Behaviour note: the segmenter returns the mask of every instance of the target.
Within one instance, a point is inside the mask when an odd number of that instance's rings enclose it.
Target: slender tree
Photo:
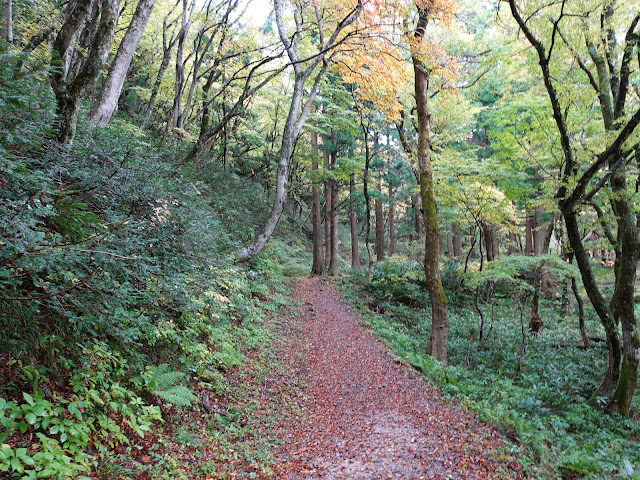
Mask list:
[[[556,196],[559,208],[564,218],[569,243],[582,277],[585,290],[606,332],[608,359],[606,371],[602,381],[592,398],[603,397],[607,400],[609,410],[627,415],[636,386],[640,356],[640,335],[634,309],[634,296],[637,264],[640,254],[638,220],[632,201],[636,189],[628,187],[626,171],[630,168],[630,163],[640,156],[636,130],[640,120],[640,106],[631,104],[628,93],[633,57],[640,42],[640,12],[634,15],[624,32],[624,45],[619,49],[613,24],[614,6],[616,2],[605,2],[595,28],[600,31],[594,35],[589,20],[590,12],[570,11],[570,4],[564,0],[556,5],[542,6],[536,13],[546,10],[543,17],[550,21],[551,30],[536,28],[534,15],[525,14],[518,0],[509,0],[511,14],[535,51],[547,95],[549,99],[563,157],[562,180]],[[596,280],[582,236],[578,219],[581,207],[602,192],[606,185],[610,190],[609,203],[616,220],[617,230],[613,246],[616,252],[615,285],[611,299],[607,301]],[[558,61],[561,68],[566,66],[566,57],[560,57],[558,44],[566,44],[569,55],[582,71],[587,82],[584,91],[591,90],[593,103],[599,107],[604,132],[603,139],[604,148],[595,157],[589,148],[581,159],[580,136],[573,135],[567,115],[573,105],[573,100],[563,102],[559,78],[552,73],[553,62]],[[582,18],[579,28],[582,46],[570,38],[563,27],[577,18]],[[618,324],[622,330],[622,342],[618,333]],[[587,63],[586,54],[591,58],[592,64]]]
[[[2,17],[3,29],[3,39],[8,43],[13,43],[14,40],[13,35],[13,0],[2,0],[2,5],[3,13]]]
[[[139,0],[135,11],[109,70],[101,91],[92,109],[90,116],[90,122],[100,126],[106,126],[117,107],[120,94],[132,59],[144,32],[156,0]]]
[[[312,165],[312,202],[311,206],[312,224],[313,257],[312,268],[312,275],[322,275],[324,271],[324,261],[322,235],[322,221],[321,214],[320,193],[316,176],[319,169],[318,160],[319,156],[318,141],[318,133],[314,129],[311,133]]]
[[[321,80],[328,66],[332,53],[350,34],[342,32],[358,18],[363,8],[362,0],[341,19],[337,20],[331,35],[325,39],[325,22],[319,9],[315,7],[316,21],[314,37],[319,41],[318,53],[308,58],[302,57],[298,46],[309,26],[303,24],[302,6],[297,6],[294,11],[295,29],[292,35],[288,35],[283,20],[284,6],[281,0],[274,0],[274,10],[279,37],[286,51],[294,73],[293,89],[287,118],[282,134],[282,140],[278,158],[275,199],[270,213],[250,244],[236,253],[236,259],[241,262],[249,260],[260,252],[272,234],[282,214],[287,194],[288,168],[293,145],[300,133],[317,92]],[[303,105],[304,85],[317,69],[307,98]]]
[[[360,268],[359,248],[358,231],[358,226],[356,206],[356,200],[355,173],[351,173],[350,176],[349,190],[350,194],[350,207],[349,211],[350,217],[351,250],[351,257],[352,259],[351,264],[352,268]]]
[[[419,3],[418,8],[418,21],[410,42],[412,46],[412,56],[415,86],[415,95],[418,129],[418,139],[417,154],[419,173],[420,194],[425,230],[425,249],[424,268],[427,286],[431,303],[432,316],[430,341],[428,347],[428,353],[443,363],[447,364],[448,312],[447,300],[441,280],[439,263],[440,249],[440,232],[437,211],[436,197],[433,179],[433,166],[431,154],[430,114],[428,104],[428,95],[429,73],[419,49],[423,42],[429,18],[430,11]]]
[[[385,257],[385,228],[383,211],[382,192],[382,180],[381,175],[379,175],[376,184],[376,188],[377,194],[374,203],[375,220],[376,228],[375,226],[376,246],[376,261],[382,261]],[[378,149],[377,140],[376,142],[376,149]]]
[[[72,0],[67,6],[63,15],[63,23],[54,41],[51,64],[52,68],[50,82],[56,97],[56,137],[60,143],[71,144],[74,138],[80,104],[87,92],[93,85],[106,60],[111,46],[119,12],[119,0],[104,0],[100,3],[87,0]],[[79,48],[88,49],[88,53],[84,61],[76,63],[77,67],[67,70],[63,68],[68,51],[72,46],[74,38],[78,35],[89,15],[92,5],[96,5],[96,9],[83,31],[96,33],[84,36],[85,40],[91,39],[91,43],[80,43]]]

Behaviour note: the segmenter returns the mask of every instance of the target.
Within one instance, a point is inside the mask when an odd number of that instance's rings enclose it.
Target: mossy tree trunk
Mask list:
[[[417,155],[419,171],[420,196],[422,203],[422,215],[424,220],[425,234],[425,249],[424,268],[427,286],[431,303],[432,317],[431,334],[428,349],[428,353],[445,365],[447,361],[448,313],[447,300],[441,280],[439,263],[440,251],[440,233],[437,212],[436,197],[433,178],[433,166],[431,156],[430,117],[428,106],[428,74],[419,56],[414,53],[413,58],[415,85],[415,93],[418,127],[418,142]],[[415,38],[422,41],[428,20],[428,11],[420,9],[418,23],[415,33]]]
[[[568,45],[579,67],[589,76],[591,85],[595,91],[594,100],[599,106],[605,131],[617,132],[608,145],[583,168],[574,155],[577,149],[566,119],[567,111],[563,106],[550,67],[553,49],[553,40],[546,47],[539,33],[534,31],[515,0],[508,0],[512,15],[537,54],[543,81],[549,98],[564,159],[560,189],[556,195],[564,219],[570,246],[575,256],[586,292],[605,330],[608,350],[607,366],[603,380],[592,396],[592,402],[599,397],[606,397],[609,411],[628,415],[637,380],[640,346],[633,298],[640,239],[637,223],[638,219],[631,208],[634,189],[627,188],[625,174],[626,165],[639,156],[640,148],[635,131],[640,122],[640,108],[625,117],[626,103],[634,51],[639,48],[637,27],[640,23],[640,13],[636,13],[627,30],[622,55],[615,58],[609,53],[617,50],[617,40],[611,18],[613,14],[612,2],[604,3],[599,25],[603,46],[595,46],[586,34],[584,47],[593,62],[593,71],[576,52],[575,46]],[[578,220],[582,205],[591,203],[607,182],[611,189],[610,203],[618,226],[617,238],[611,240],[616,251],[615,280],[614,292],[608,303],[593,274],[591,262],[585,249]],[[554,26],[553,37],[558,33],[561,18],[551,20]],[[599,181],[597,175],[606,169],[607,173]],[[622,324],[622,344],[617,330]],[[561,40],[568,44],[568,40],[561,34]]]
[[[610,405],[610,410],[617,413],[628,414],[637,383],[638,369],[640,358],[640,336],[638,332],[635,310],[634,294],[638,259],[640,254],[639,235],[636,217],[626,195],[627,185],[625,173],[617,170],[611,177],[610,181],[612,192],[612,208],[617,220],[618,227],[617,231],[618,247],[623,255],[616,256],[616,285],[610,304],[616,323],[620,322],[622,329],[622,361],[619,380]]]
[[[77,70],[73,69],[66,75],[62,67],[66,55],[76,35],[80,30],[92,7],[92,0],[79,0],[69,4],[63,16],[63,24],[54,41],[52,55],[52,72],[50,78],[50,82],[56,98],[56,111],[57,117],[55,126],[57,142],[64,144],[71,144],[75,136],[77,117],[81,102],[89,89],[94,85],[96,79],[105,63],[112,43],[119,12],[119,0],[102,0],[99,6],[99,12],[90,21],[98,25],[89,25],[84,28],[95,31],[90,44],[79,46],[89,49],[87,56]]]

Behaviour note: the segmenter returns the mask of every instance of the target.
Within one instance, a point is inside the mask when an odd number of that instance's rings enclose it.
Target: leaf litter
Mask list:
[[[420,377],[414,369],[393,360],[386,348],[361,322],[351,308],[342,301],[329,278],[300,278],[294,290],[294,298],[302,303],[298,314],[283,320],[283,333],[287,332],[290,337],[281,351],[281,361],[289,366],[288,370],[294,378],[279,380],[296,386],[293,400],[300,405],[300,411],[283,415],[279,429],[284,441],[276,456],[277,467],[273,476],[286,480],[313,479],[331,480],[338,479],[358,480],[373,479],[517,479],[523,477],[522,469],[514,457],[505,453],[505,443],[494,429],[450,402],[445,402],[435,388]]]

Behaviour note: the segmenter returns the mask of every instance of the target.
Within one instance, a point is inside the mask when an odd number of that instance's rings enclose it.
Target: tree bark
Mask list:
[[[324,211],[324,226],[325,248],[325,270],[328,271],[332,252],[332,230],[331,223],[333,218],[331,214],[332,208],[331,204],[333,197],[331,190],[331,183],[329,177],[327,175],[330,170],[330,156],[328,148],[328,141],[326,137],[324,137],[323,146],[323,164],[325,175],[325,180],[323,186],[323,190],[325,202]]]
[[[162,79],[171,59],[171,52],[177,40],[178,36],[174,35],[167,41],[169,26],[166,19],[163,22],[163,51],[162,58],[151,93],[148,104],[145,119],[148,121],[152,114],[155,103],[162,81]]]
[[[533,234],[533,250],[534,256],[539,256],[544,254],[545,238],[546,231],[543,227],[541,218],[545,211],[544,207],[539,206],[534,209],[534,217],[532,222]]]
[[[390,256],[396,254],[395,218],[395,192],[392,179],[393,179],[392,170],[393,170],[391,150],[391,137],[389,129],[387,127],[386,135],[387,139],[388,161],[388,206],[389,210],[388,219],[389,237],[388,252]]]
[[[576,300],[578,306],[579,324],[579,329],[582,341],[585,348],[589,348],[589,339],[586,333],[585,321],[584,302],[580,296],[578,288],[576,279],[572,277],[571,282],[571,288]]]
[[[109,71],[101,92],[90,114],[90,121],[99,126],[106,126],[117,107],[120,94],[132,59],[144,32],[156,0],[139,0],[139,1],[126,33],[123,38]]]
[[[418,239],[422,237],[425,232],[422,214],[422,201],[420,195],[412,195],[412,203],[414,214],[413,222],[414,230]]]
[[[616,322],[621,324],[622,330],[622,361],[619,380],[616,390],[610,405],[610,410],[617,413],[628,414],[637,384],[638,368],[640,361],[640,335],[637,328],[634,297],[637,266],[640,255],[639,235],[637,221],[630,203],[626,196],[627,185],[625,173],[618,170],[611,177],[610,182],[612,193],[612,208],[617,220],[618,228],[618,246],[623,255],[616,256],[616,283],[614,293],[610,302]]]
[[[229,158],[229,143],[228,126],[228,122],[224,122],[222,139],[223,143],[222,148],[223,148],[222,157],[222,161],[223,167],[225,171],[229,171],[230,167]],[[226,93],[226,88],[223,93],[222,106],[222,115],[224,119],[227,116]]]
[[[389,255],[394,255],[396,252],[395,220],[395,200],[394,198],[395,194],[393,186],[391,182],[389,182],[388,190],[389,200],[389,212],[388,216],[389,232],[389,242],[388,249]]]
[[[419,177],[420,189],[425,230],[425,252],[424,267],[427,286],[431,303],[432,315],[431,334],[428,349],[428,353],[441,362],[446,365],[447,361],[448,315],[447,301],[441,279],[439,267],[440,243],[440,235],[437,211],[436,197],[433,179],[433,167],[431,159],[430,115],[428,107],[428,75],[417,54],[412,54],[415,83],[415,95],[418,125],[418,146],[417,155],[420,172]],[[428,10],[419,9],[419,18],[417,27],[414,35],[418,43],[422,43],[428,20]]]
[[[524,255],[534,255],[534,239],[533,241],[534,235],[533,233],[534,229],[534,218],[527,212],[526,216],[525,225],[525,242]]]
[[[360,268],[361,264],[360,265],[358,238],[357,214],[355,206],[355,175],[353,172],[350,176],[350,220],[351,242],[351,257],[352,259],[351,264],[352,268]]]
[[[175,78],[174,97],[170,117],[170,126],[174,128],[182,128],[184,120],[182,116],[182,96],[184,91],[185,81],[185,68],[184,53],[187,36],[192,24],[193,12],[195,5],[195,0],[191,0],[191,5],[189,6],[189,0],[182,0],[183,10],[183,14],[181,18],[181,27],[177,37],[177,47],[175,65]]]
[[[13,33],[13,18],[12,7],[13,5],[12,0],[2,0],[3,12],[3,38],[7,43],[12,44],[14,40]]]
[[[517,255],[519,252],[517,245],[518,245],[518,241],[517,234],[514,232],[510,231],[508,235],[509,241],[508,251],[508,255]]]
[[[338,228],[338,184],[336,179],[331,178],[329,183],[330,187],[329,192],[331,197],[329,214],[330,212],[330,245],[331,249],[329,259],[328,274],[333,276],[337,274],[339,269]],[[333,150],[330,155],[331,169],[335,170],[337,163],[337,151],[335,134],[332,134],[332,140]]]
[[[72,144],[75,134],[78,111],[82,100],[89,88],[93,85],[107,58],[117,22],[119,7],[119,0],[103,0],[100,9],[100,14],[96,31],[91,44],[84,46],[90,48],[86,59],[81,65],[74,76],[70,71],[65,79],[64,73],[59,67],[62,63],[74,37],[79,30],[91,7],[91,0],[80,0],[68,5],[64,23],[55,40],[52,55],[52,66],[55,67],[50,77],[51,85],[56,97],[56,137],[59,143],[66,144]]]
[[[377,187],[378,195],[375,200],[374,204],[375,210],[375,222],[376,226],[375,230],[376,236],[376,258],[378,262],[384,260],[385,252],[384,234],[385,232],[382,201],[380,197],[382,193],[382,181],[379,176],[377,183]]]
[[[369,143],[369,127],[365,121],[365,117],[362,110],[357,100],[354,104],[358,113],[361,128],[363,136],[365,158],[365,162],[363,174],[363,192],[365,203],[365,244],[367,252],[367,278],[370,283],[373,276],[373,254],[370,242],[371,230],[371,201],[369,191],[369,177],[371,154]]]
[[[453,223],[452,225],[453,247],[453,257],[458,258],[462,256],[462,235],[460,230],[457,224]]]
[[[497,248],[495,236],[493,229],[491,225],[484,222],[480,222],[480,225],[484,241],[487,261],[494,261],[497,257]]]
[[[312,275],[322,275],[324,271],[324,261],[322,235],[322,221],[321,214],[320,195],[316,177],[319,167],[317,159],[319,154],[318,145],[318,135],[316,131],[312,131],[311,136],[312,158],[312,202],[311,206],[312,222],[312,234],[313,250]]]

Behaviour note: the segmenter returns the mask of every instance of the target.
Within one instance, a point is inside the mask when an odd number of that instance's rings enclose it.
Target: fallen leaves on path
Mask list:
[[[330,281],[323,278],[299,279],[294,296],[303,302],[300,312],[301,322],[295,325],[297,340],[288,347],[299,350],[286,353],[285,357],[296,362],[298,375],[306,385],[300,393],[301,414],[284,420],[285,438],[277,459],[280,466],[275,477],[289,480],[306,479],[447,479],[522,478],[521,467],[511,458],[497,462],[489,452],[495,452],[502,442],[495,430],[458,408],[442,401],[438,392],[412,369],[393,360],[382,343],[360,323],[355,313],[339,297]]]

